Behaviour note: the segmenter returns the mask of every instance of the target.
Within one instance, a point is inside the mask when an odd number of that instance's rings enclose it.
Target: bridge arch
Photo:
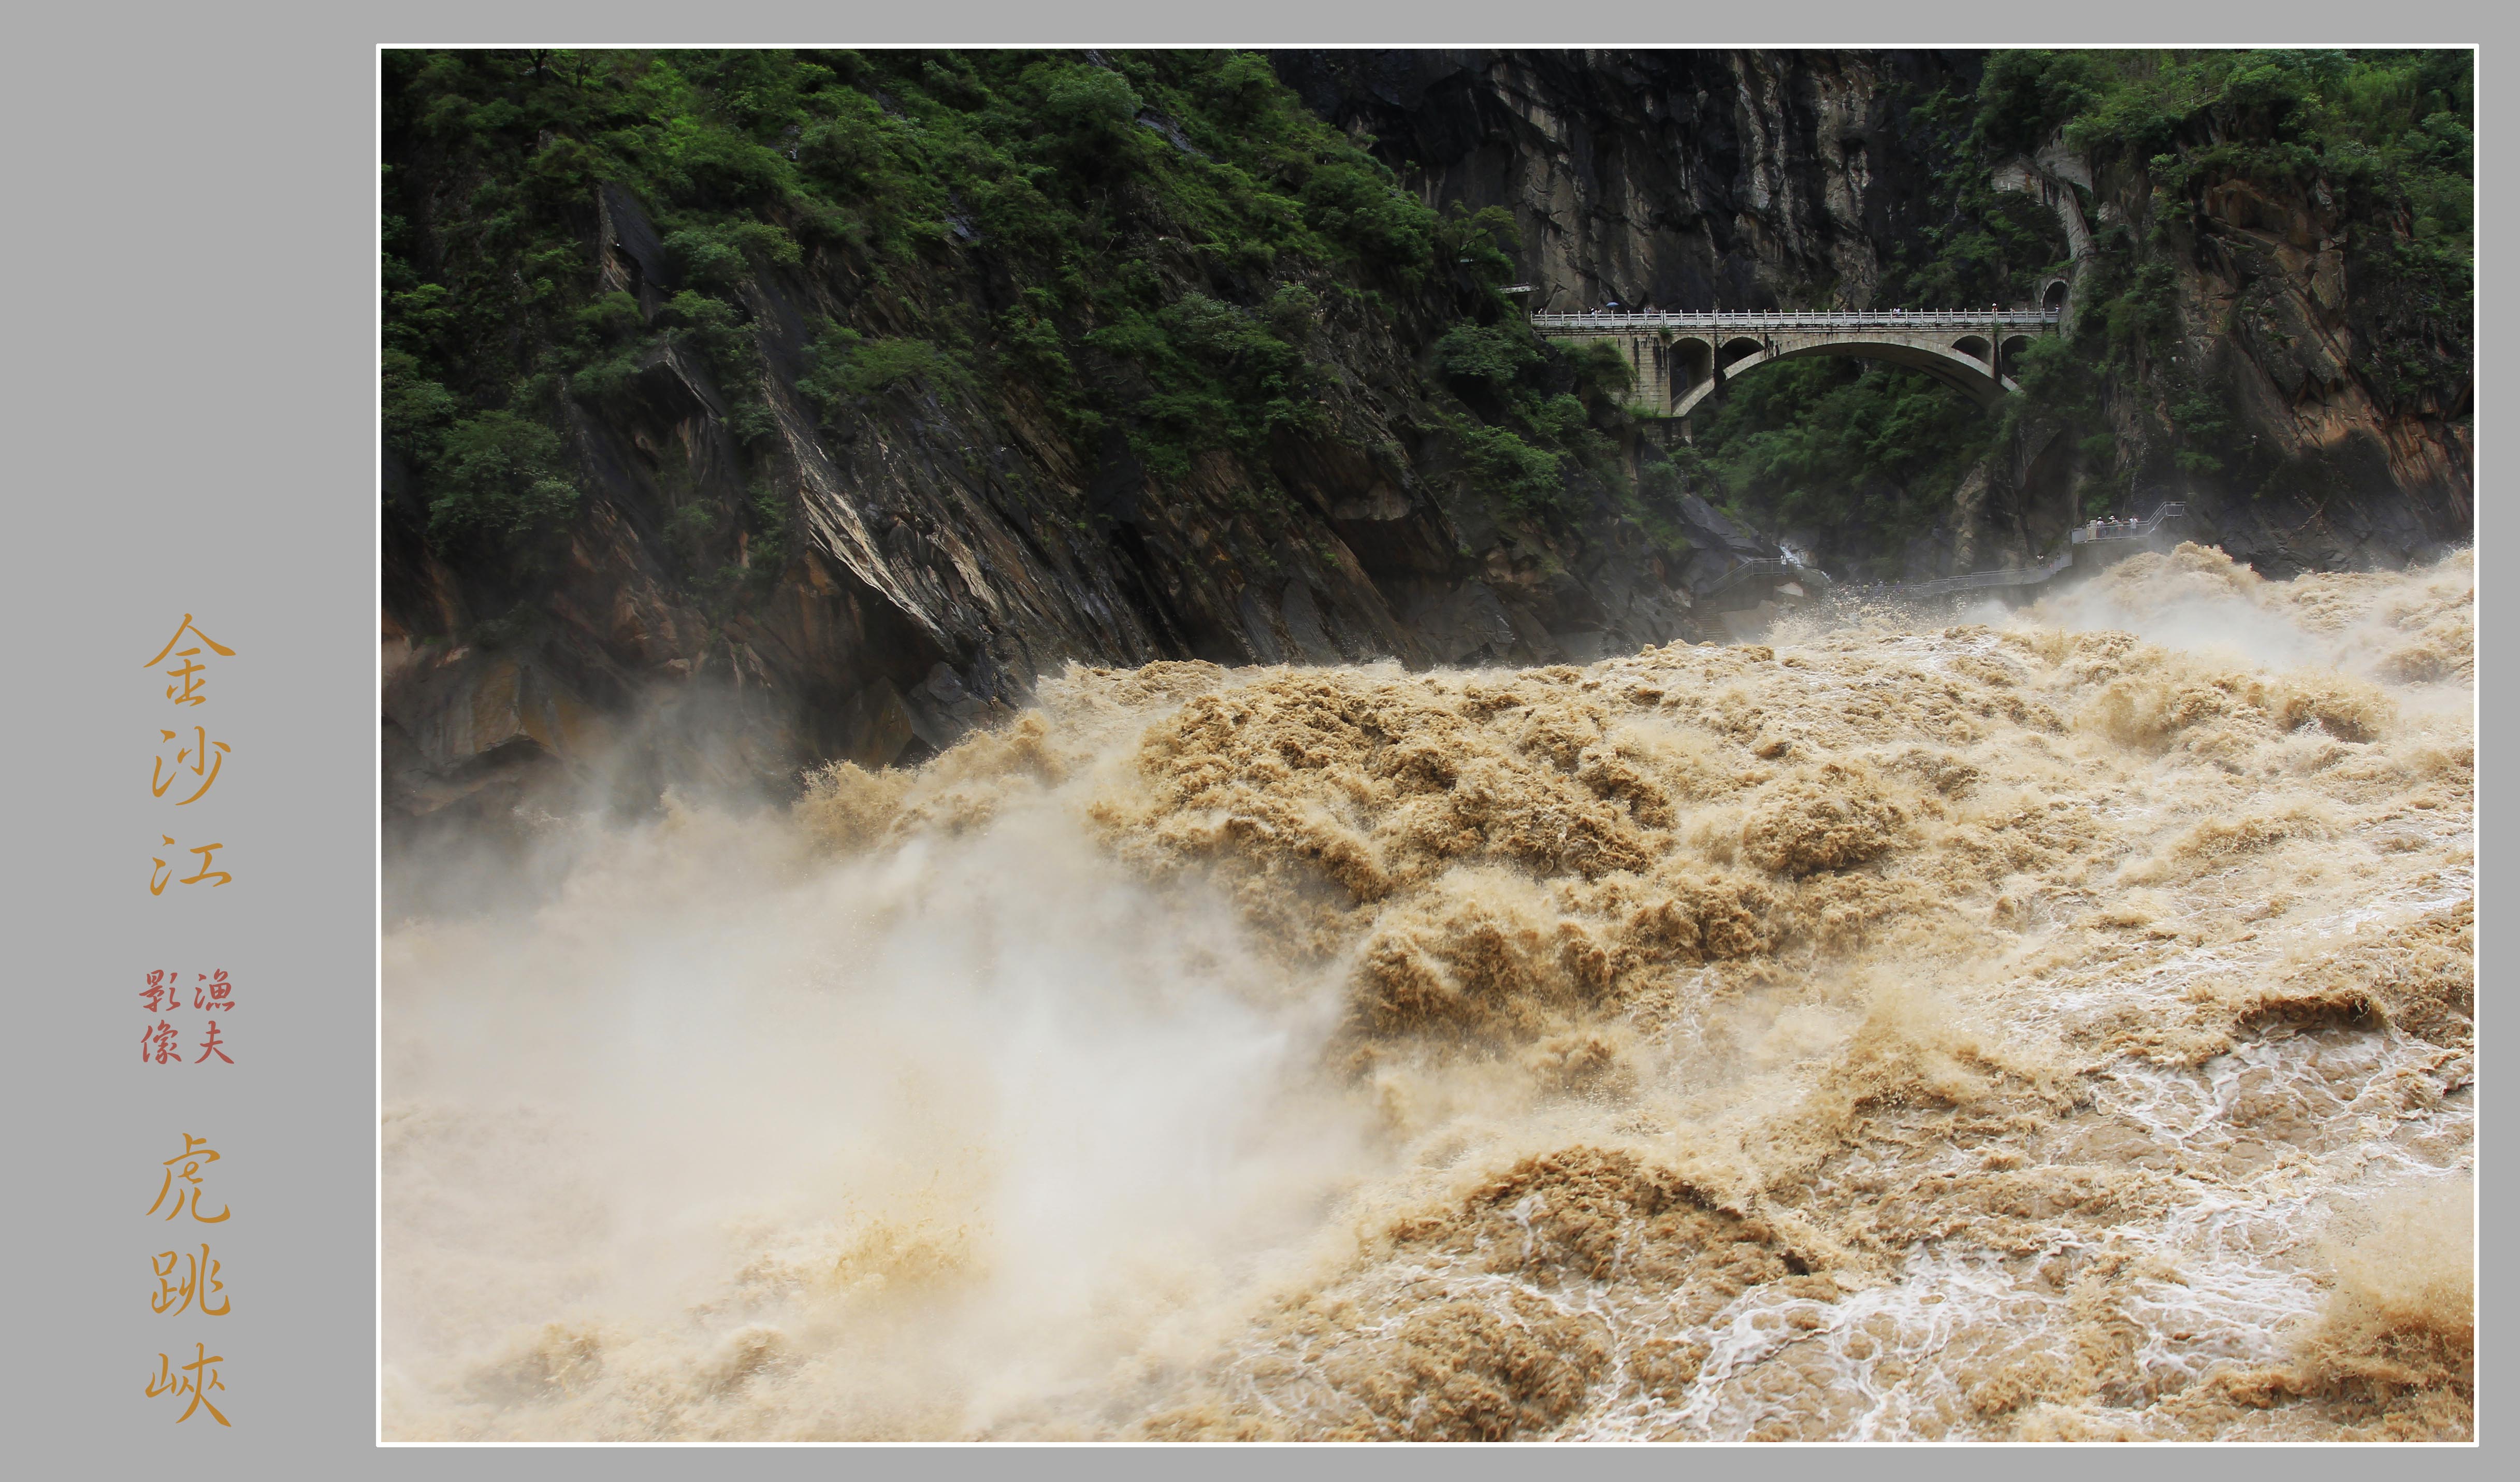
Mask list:
[[[1990,407],[2019,386],[1997,371],[1984,356],[1987,340],[1971,336],[1981,352],[1974,356],[1955,346],[1920,343],[1912,337],[1872,339],[1857,338],[1790,341],[1780,346],[1744,338],[1732,339],[1723,348],[1729,356],[1735,346],[1749,346],[1748,352],[1723,362],[1721,374],[1691,385],[1674,400],[1670,416],[1685,419],[1725,382],[1771,363],[1816,356],[1876,360],[1917,370]]]
[[[1671,382],[1682,393],[1711,380],[1714,370],[1716,349],[1708,338],[1689,336],[1674,338],[1670,348],[1675,373]]]

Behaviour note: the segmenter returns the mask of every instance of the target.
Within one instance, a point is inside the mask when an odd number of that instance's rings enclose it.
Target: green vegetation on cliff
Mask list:
[[[2074,339],[2043,338],[2010,371],[2028,392],[1989,419],[1910,372],[1808,363],[1763,372],[1710,419],[1690,456],[1720,497],[1758,524],[1813,527],[1861,520],[1869,545],[1885,549],[1936,522],[1972,463],[2036,431],[2063,437],[2075,456],[2082,500],[2092,514],[2206,478],[2247,497],[2284,476],[2274,458],[2250,436],[2234,403],[2228,343],[2303,377],[2328,374],[2299,347],[2308,328],[2278,300],[2283,272],[2260,242],[2279,239],[2290,252],[2333,251],[2339,264],[2329,309],[2343,320],[2344,366],[2384,414],[2464,420],[2472,373],[2473,62],[2466,50],[2219,52],[2009,51],[1989,55],[1974,91],[1948,89],[1912,102],[1902,142],[1924,157],[1934,184],[1922,230],[1898,247],[1874,302],[1914,307],[2033,302],[2044,280],[2072,271],[2065,230],[2036,196],[1995,188],[1998,167],[2059,142],[2090,164],[2095,185],[2076,201],[2093,233],[2092,254],[2077,278]],[[2234,291],[2220,317],[2203,316],[2195,284],[2209,273]]]
[[[1230,53],[464,51],[385,54],[384,393],[386,446],[407,472],[431,546],[470,569],[521,574],[578,508],[566,436],[572,417],[637,397],[642,372],[672,353],[706,371],[747,462],[776,457],[781,431],[764,377],[788,377],[838,441],[866,417],[958,416],[952,406],[1035,405],[1090,465],[1117,437],[1160,487],[1187,479],[1202,454],[1226,453],[1266,495],[1273,438],[1323,432],[1357,387],[1329,326],[1378,320],[1427,409],[1418,419],[1505,517],[1568,521],[1584,513],[1584,471],[1607,472],[1601,428],[1617,423],[1605,372],[1539,344],[1494,290],[1513,276],[1502,212],[1438,214],[1396,186],[1386,168],[1298,104],[1257,55]],[[621,191],[653,223],[664,271],[631,289],[599,281],[594,238],[603,190]],[[775,498],[709,515],[680,512],[695,554],[784,534]],[[817,309],[799,364],[773,365],[764,347],[765,283]]]
[[[2105,315],[2116,341],[2136,332],[2164,341],[2173,327],[2163,309],[2167,281],[2155,264],[2194,247],[2195,225],[2217,188],[2240,187],[2271,201],[2302,200],[2337,228],[2360,350],[2356,369],[2391,411],[2427,406],[2456,415],[2470,376],[2473,258],[2473,58],[2467,51],[2272,51],[2226,52],[1998,53],[1989,61],[1973,133],[1982,153],[2020,152],[2054,131],[2101,172],[2141,170],[2155,202],[2147,235],[2102,242],[2129,262]]]
[[[1975,403],[1916,371],[1833,358],[1788,361],[1742,379],[1691,448],[1676,456],[1686,467],[1710,474],[1739,508],[1769,528],[1855,533],[1866,547],[1886,550],[1929,527],[1949,511],[1954,491],[1992,441],[1996,427]]]

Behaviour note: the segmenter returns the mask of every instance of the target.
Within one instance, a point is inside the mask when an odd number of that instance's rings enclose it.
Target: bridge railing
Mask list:
[[[2038,330],[2055,327],[2061,322],[2062,310],[1930,311],[1707,312],[1668,311],[1643,312],[1618,311],[1532,314],[1531,321],[1537,328],[1612,330],[1672,329],[1734,333],[1819,332],[1874,329],[1921,331],[2004,329]]]

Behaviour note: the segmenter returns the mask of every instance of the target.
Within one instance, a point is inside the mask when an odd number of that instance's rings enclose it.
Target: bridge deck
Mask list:
[[[1750,312],[1629,311],[1531,315],[1535,328],[1612,330],[1667,329],[1717,332],[1820,332],[1892,329],[1913,331],[1961,330],[1990,328],[2035,330],[2053,327],[2061,323],[2061,310],[2025,310],[1982,311],[1933,310],[1910,312],[1882,311]]]
[[[1726,312],[1673,310],[1533,314],[1535,331],[1553,338],[1618,346],[1634,377],[1623,401],[1642,416],[1677,419],[1686,437],[1688,415],[1727,381],[1775,361],[1814,355],[1860,355],[1920,371],[1990,406],[2018,387],[2005,373],[2017,341],[2061,331],[2062,309]]]

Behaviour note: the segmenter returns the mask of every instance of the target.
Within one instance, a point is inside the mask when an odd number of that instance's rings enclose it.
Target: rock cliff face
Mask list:
[[[669,347],[650,356],[626,398],[563,406],[566,457],[586,499],[562,547],[522,587],[461,574],[415,533],[425,521],[402,470],[386,467],[384,759],[389,819],[505,820],[541,788],[598,787],[633,806],[672,782],[789,788],[801,768],[839,758],[875,767],[925,754],[1021,702],[1035,679],[1067,661],[1129,666],[1167,656],[1253,662],[1551,663],[1693,635],[1687,589],[1592,474],[1568,475],[1590,516],[1552,529],[1512,517],[1475,491],[1428,400],[1427,342],[1457,309],[1446,287],[1379,310],[1355,293],[1327,292],[1304,348],[1332,378],[1321,430],[1275,438],[1260,469],[1220,452],[1199,457],[1185,479],[1157,479],[1116,433],[1077,447],[1023,383],[987,398],[934,387],[872,398],[836,432],[820,423],[795,384],[814,316],[884,329],[882,292],[806,264],[754,278],[743,290],[773,437],[741,448],[729,425],[730,397],[693,356]],[[762,484],[793,503],[800,549],[771,565],[729,552],[754,585],[746,601],[711,603],[694,592],[670,525],[676,511],[738,509]],[[654,308],[678,284],[640,202],[608,187],[590,206],[585,247],[602,279]],[[1265,297],[1266,285],[1224,286],[1178,242],[1148,252],[1171,296],[1202,287]],[[988,296],[990,260],[974,248],[954,291]]]
[[[2231,414],[2224,469],[2190,478],[2160,469],[2160,493],[2185,493],[2195,511],[2193,533],[2272,577],[2308,570],[2402,564],[2473,538],[2472,393],[2464,378],[2449,395],[2391,396],[2372,369],[2390,348],[2424,357],[2440,353],[2434,344],[2391,344],[2404,329],[2383,323],[2370,266],[2349,247],[2349,224],[2323,184],[2288,190],[2209,174],[2174,196],[2161,191],[2142,162],[2111,161],[2095,178],[2099,230],[2124,225],[2132,236],[2153,229],[2155,213],[2183,197],[2191,209],[2162,225],[2176,274],[2177,337],[2167,366],[2154,356],[2111,394],[2109,410],[2124,460],[2156,468],[2161,461],[2152,443],[2161,406],[2189,384],[2221,391]],[[2057,492],[2072,500],[2076,478],[2091,472],[2062,447],[2033,451],[2021,484],[2031,510]]]
[[[1319,113],[1373,145],[1429,202],[1507,206],[1521,228],[1524,260],[1543,309],[1572,311],[1622,304],[1734,309],[1870,305],[1892,250],[1914,236],[1925,198],[1926,161],[1902,142],[1909,108],[1940,86],[1974,87],[1974,60],[1963,53],[1664,52],[1282,52],[1274,59],[1280,75]]]
[[[1915,106],[1939,89],[1975,90],[1982,58],[1959,52],[1282,52],[1276,69],[1317,112],[1363,138],[1429,202],[1507,206],[1516,217],[1532,281],[1552,310],[1620,304],[1730,309],[1872,307],[1896,257],[1922,260],[1936,216],[1935,170],[1951,170],[1911,125]],[[2398,402],[2373,388],[2371,369],[2385,335],[2348,250],[2348,223],[2325,186],[2279,190],[2210,171],[2162,196],[2143,159],[2086,161],[2052,148],[2041,159],[1998,162],[2071,192],[2057,221],[2057,255],[2131,251],[2174,202],[2187,206],[2162,225],[2175,279],[2179,345],[2102,390],[2117,447],[2089,456],[2055,426],[2034,426],[1961,486],[1950,521],[1909,561],[1911,578],[2003,563],[2052,546],[2081,516],[2087,485],[2115,472],[2142,505],[2184,496],[2193,512],[2187,531],[2276,576],[2307,569],[2404,563],[2468,538],[2473,516],[2468,393]],[[2200,383],[2228,397],[2227,468],[2208,477],[2179,468],[2154,432],[2166,402]],[[1826,532],[1786,532],[1824,550]]]

